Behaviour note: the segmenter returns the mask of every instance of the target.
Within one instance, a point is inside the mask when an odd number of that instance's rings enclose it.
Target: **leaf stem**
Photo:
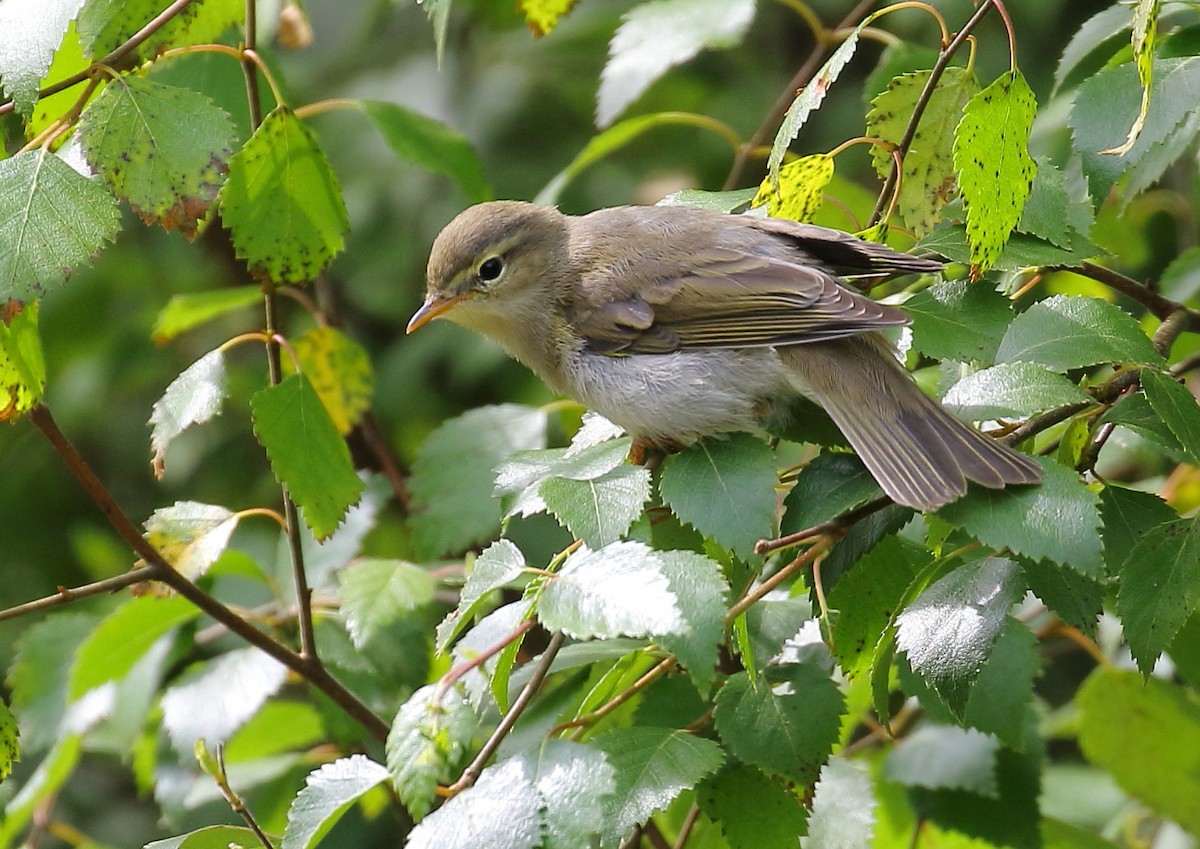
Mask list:
[[[476,757],[464,771],[458,780],[446,790],[446,796],[453,796],[472,786],[478,778],[487,762],[494,754],[520,717],[529,705],[548,673],[555,657],[565,642],[565,635],[560,630],[552,636],[532,676],[521,691],[495,730],[485,743]]]
[[[562,723],[550,730],[546,736],[553,737],[572,728],[577,729],[570,739],[578,740],[587,726],[592,724],[606,716],[676,666],[677,658],[673,655],[669,655],[649,670],[626,689],[595,710],[567,722]]]
[[[440,704],[447,691],[465,675],[472,670],[480,667],[488,660],[501,652],[514,642],[526,634],[535,625],[535,620],[531,618],[523,621],[512,631],[493,645],[480,652],[477,656],[454,666],[440,680],[432,700],[432,704]]]
[[[827,533],[799,556],[766,580],[761,583],[729,609],[725,616],[725,622],[731,622],[785,581],[799,571],[825,555],[832,544],[840,534]]]
[[[859,521],[893,503],[888,497],[884,496],[868,502],[833,519],[788,535],[771,540],[761,540],[756,543],[754,550],[756,554],[764,555],[815,537],[830,534],[843,532]]]
[[[254,626],[177,571],[143,536],[117,503],[91,467],[58,426],[47,407],[39,405],[29,411],[29,418],[40,430],[121,538],[145,564],[150,571],[146,576],[161,581],[232,632],[287,667],[326,695],[374,738],[381,742],[387,739],[388,725],[314,659],[302,656]]]

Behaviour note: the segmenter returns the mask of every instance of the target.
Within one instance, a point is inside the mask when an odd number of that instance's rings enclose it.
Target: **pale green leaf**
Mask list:
[[[40,82],[45,75],[69,25],[83,4],[83,0],[5,0],[0,5],[0,33],[5,34],[0,40],[0,82],[6,95],[12,98],[18,114],[28,117],[33,109]]]
[[[363,559],[342,570],[338,575],[340,595],[348,630],[356,648],[363,650],[375,634],[381,632],[403,615],[427,604],[434,599],[435,582],[427,571],[416,565],[401,560]]]
[[[1055,295],[1032,306],[1013,321],[1001,342],[996,358],[998,362],[1034,362],[1056,371],[1062,371],[1104,363],[1153,365],[1162,363],[1162,359],[1135,319],[1116,305],[1094,298],[1078,296]]]
[[[887,755],[883,776],[906,786],[953,789],[994,797],[997,793],[995,764],[999,743],[995,738],[975,730],[939,725],[923,725],[906,737]]]
[[[45,384],[45,360],[39,329],[39,303],[35,301],[19,307],[10,302],[4,316],[0,318],[0,421],[13,419],[25,413],[41,400]]]
[[[162,397],[154,403],[149,423],[151,427],[152,469],[160,479],[164,471],[165,453],[171,442],[190,425],[204,423],[219,413],[227,391],[224,353],[218,348],[206,354],[182,372],[169,384]]]
[[[543,844],[541,800],[527,769],[527,765],[521,758],[512,758],[489,767],[482,772],[474,785],[453,797],[436,811],[423,819],[410,833],[405,849],[533,849]]]
[[[1001,364],[970,374],[953,384],[942,398],[943,405],[954,414],[969,421],[980,421],[1011,417],[1027,417],[1039,412],[1066,405],[1091,402],[1091,397],[1074,383],[1062,375],[1031,362],[1012,362]]]
[[[361,754],[355,754],[323,765],[309,774],[305,780],[306,786],[296,797],[287,813],[287,823],[280,846],[284,849],[313,849],[352,805],[366,793],[388,778],[388,770]]]
[[[261,289],[253,286],[238,287],[175,295],[171,299],[158,315],[152,333],[154,341],[161,344],[169,341],[181,333],[229,313],[261,302],[263,297]]]
[[[260,709],[267,699],[283,687],[288,670],[278,661],[256,648],[242,648],[228,652],[209,662],[199,664],[164,692],[161,699],[162,725],[176,750],[182,754],[190,754],[197,741],[206,741],[210,747],[225,742]]]
[[[522,552],[509,540],[501,539],[485,549],[473,563],[460,596],[459,604],[437,628],[436,637],[438,651],[443,651],[467,622],[479,613],[489,594],[522,576],[526,564]]]
[[[1131,26],[1131,9],[1127,6],[1119,4],[1105,8],[1085,21],[1071,37],[1063,51],[1054,74],[1054,84],[1056,89],[1060,87],[1074,69],[1085,59],[1092,54],[1104,43]]]
[[[374,374],[368,354],[360,344],[336,328],[326,326],[310,329],[295,339],[292,344],[303,371],[312,384],[339,433],[346,436],[358,424],[369,409],[374,390]]]
[[[193,580],[202,576],[225,549],[241,517],[222,506],[187,501],[177,502],[170,507],[157,509],[145,523],[147,541],[180,573]]]
[[[266,450],[275,478],[288,487],[288,492],[302,512],[305,522],[319,541],[331,536],[351,506],[359,500],[364,488],[363,482],[354,471],[349,451],[309,381],[303,374],[294,374],[280,383],[256,392],[251,401],[255,434]]]
[[[451,770],[459,763],[479,723],[477,716],[459,687],[449,687],[439,700],[435,699],[440,689],[433,684],[418,689],[402,706],[393,721],[386,745],[388,770],[397,793],[414,818],[420,820],[431,810],[438,783],[452,781]]]
[[[145,849],[233,849],[262,849],[262,845],[252,830],[242,826],[216,825],[206,827],[181,835],[145,844]]]
[[[607,825],[605,803],[615,791],[615,771],[603,751],[564,740],[546,740],[537,750],[524,752],[522,758],[534,776],[533,783],[540,800],[544,834],[543,849],[574,849],[594,844]]]
[[[20,720],[22,745],[26,753],[46,750],[56,741],[68,704],[68,688],[73,659],[77,650],[95,627],[99,619],[97,615],[80,612],[68,612],[36,622],[21,633],[15,644],[15,655],[5,680],[11,695],[11,707]]]
[[[808,835],[800,839],[801,849],[859,849],[872,845],[877,807],[871,775],[863,764],[835,755],[822,768],[814,792],[808,826]]]
[[[479,202],[491,199],[492,191],[484,175],[480,160],[469,141],[447,125],[393,103],[365,100],[356,102],[375,125],[391,149],[397,155],[425,169],[448,177],[458,185],[469,200]],[[450,0],[427,0],[426,5],[448,8]],[[444,26],[438,37],[439,59],[444,32]],[[431,17],[444,13],[429,7],[428,11]]]
[[[561,477],[552,477],[544,481],[537,491],[550,511],[576,537],[592,548],[599,548],[621,538],[642,512],[642,506],[650,498],[650,473],[647,468],[628,465],[620,465],[599,477],[585,480],[577,480]]]

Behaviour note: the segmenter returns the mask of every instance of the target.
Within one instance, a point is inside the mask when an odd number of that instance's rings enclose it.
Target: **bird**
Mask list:
[[[435,238],[427,264],[427,297],[406,326],[409,334],[439,316],[490,338],[553,389],[604,416],[632,436],[633,459],[651,450],[676,451],[705,437],[732,432],[766,433],[785,424],[800,397],[816,402],[828,414],[888,497],[916,510],[933,511],[962,497],[970,481],[991,489],[1039,483],[1043,472],[1038,462],[957,420],[917,386],[881,331],[911,323],[905,312],[852,290],[845,277],[939,272],[941,262],[904,254],[837,230],[782,219],[681,206],[618,206],[574,217],[549,206],[504,200],[479,203],[458,214]]]

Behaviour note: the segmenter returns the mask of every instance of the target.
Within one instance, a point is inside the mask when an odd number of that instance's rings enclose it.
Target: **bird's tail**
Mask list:
[[[888,496],[896,502],[922,510],[934,510],[964,495],[969,480],[989,488],[1041,482],[1043,470],[1034,460],[978,432],[952,416],[921,391],[891,354],[887,341],[874,333],[841,340],[790,346],[778,350],[797,379],[799,389],[825,409]]]

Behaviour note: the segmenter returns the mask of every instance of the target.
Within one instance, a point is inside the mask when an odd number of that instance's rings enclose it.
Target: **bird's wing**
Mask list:
[[[909,323],[909,318],[898,309],[875,302],[842,286],[834,275],[823,268],[722,247],[708,247],[677,262],[661,260],[636,263],[638,280],[610,269],[597,269],[583,279],[582,296],[570,311],[572,323],[591,350],[609,354],[662,353],[684,348],[769,346],[799,344],[835,339]],[[613,286],[613,279],[622,279],[622,285]]]

